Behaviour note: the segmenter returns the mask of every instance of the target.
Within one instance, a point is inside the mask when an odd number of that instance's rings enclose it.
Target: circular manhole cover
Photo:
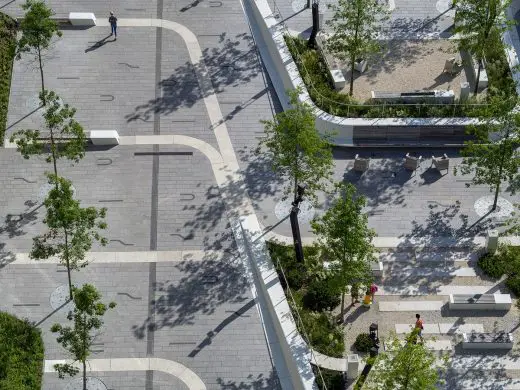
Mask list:
[[[107,386],[97,377],[87,377],[86,380],[87,390],[107,390]],[[65,386],[64,390],[83,390],[83,378],[75,378]]]
[[[294,12],[298,12],[307,7],[307,0],[295,0],[291,2],[292,8],[292,9]]]
[[[477,215],[481,217],[486,216],[489,212],[489,217],[502,218],[506,218],[511,216],[514,211],[514,207],[511,202],[501,197],[498,198],[497,203],[497,209],[492,213],[490,213],[494,200],[494,196],[485,196],[478,199],[474,204],[474,208]]]
[[[310,201],[304,199],[299,206],[298,221],[301,223],[308,223],[313,219],[315,214],[315,210]],[[292,198],[288,198],[277,203],[275,207],[275,214],[278,219],[281,220],[285,218],[290,214],[292,207]]]
[[[51,307],[55,310],[60,309],[58,308],[63,308],[67,311],[71,311],[74,307],[74,303],[71,301],[69,301],[69,290],[68,285],[61,285],[55,289],[52,293],[50,297],[50,301]]]
[[[455,15],[455,7],[453,7],[453,1],[451,0],[438,0],[436,4],[436,8],[439,13],[445,15],[443,16],[448,16],[453,18]]]

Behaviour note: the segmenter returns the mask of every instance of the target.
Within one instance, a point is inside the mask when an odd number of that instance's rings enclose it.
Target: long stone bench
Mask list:
[[[91,130],[90,133],[90,139],[93,145],[119,145],[119,136],[117,130]]]
[[[463,333],[463,337],[462,344],[463,349],[512,349],[514,341],[511,333],[499,332],[501,333]]]
[[[371,91],[371,98],[374,102],[389,103],[407,103],[411,104],[416,103],[430,103],[449,104],[453,103],[455,98],[454,91],[450,90],[435,90],[433,91],[425,91],[403,92],[404,93],[397,92],[393,92]]]
[[[449,304],[449,308],[455,310],[509,310],[512,303],[510,294],[478,294],[474,295],[466,294],[450,294]]]
[[[74,26],[95,26],[96,24],[96,18],[94,14],[95,13],[81,12],[70,12],[69,15],[69,19],[70,23]]]

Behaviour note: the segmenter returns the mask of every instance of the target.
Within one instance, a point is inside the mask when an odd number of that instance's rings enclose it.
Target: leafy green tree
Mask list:
[[[40,99],[47,102],[46,109],[43,116],[45,121],[45,125],[49,132],[49,141],[43,139],[40,130],[21,130],[13,134],[10,138],[10,142],[16,143],[17,149],[25,159],[29,159],[33,155],[47,155],[46,161],[53,164],[54,175],[58,176],[57,160],[61,158],[66,158],[77,163],[84,157],[85,151],[86,137],[83,127],[73,118],[77,110],[66,104],[62,104],[61,100],[55,92],[51,91],[45,91],[40,94]]]
[[[328,135],[322,136],[315,127],[315,117],[309,105],[298,101],[298,90],[289,92],[291,108],[276,115],[273,120],[267,120],[261,121],[265,128],[265,137],[261,142],[261,146],[265,146],[267,153],[271,159],[273,170],[280,175],[289,179],[290,183],[286,188],[286,194],[292,193],[296,200],[298,184],[307,184],[305,195],[312,199],[316,197],[316,191],[325,188],[325,183],[331,179],[333,166],[332,147]]]
[[[334,12],[333,18],[325,23],[333,30],[331,36],[327,38],[325,46],[327,50],[337,58],[341,60],[349,62],[351,73],[349,94],[353,95],[354,77],[354,70],[356,61],[364,59],[369,55],[380,51],[381,47],[378,41],[378,35],[381,30],[382,22],[388,19],[387,3],[376,0],[338,0],[336,4],[328,4],[329,8]]]
[[[48,174],[49,183],[54,185],[44,203],[47,211],[44,221],[49,230],[45,233],[34,238],[30,258],[37,260],[46,259],[56,255],[67,269],[70,299],[73,300],[73,287],[71,277],[71,270],[78,270],[88,264],[84,261],[86,253],[90,250],[94,239],[104,246],[108,241],[100,235],[100,230],[106,229],[106,224],[104,220],[106,213],[106,208],[97,209],[93,207],[82,208],[79,201],[75,199],[71,182],[63,178]]]
[[[372,243],[375,232],[368,227],[368,216],[361,211],[366,204],[365,198],[356,194],[356,188],[351,184],[339,184],[339,196],[333,201],[331,206],[324,215],[316,219],[311,223],[313,231],[317,236],[318,241],[323,257],[331,262],[331,270],[337,277],[330,279],[338,282],[338,289],[341,293],[341,319],[344,315],[345,301],[345,295],[348,291],[348,286],[358,283],[369,285],[372,280],[372,275],[370,263],[376,260],[374,253],[375,249]]]
[[[454,0],[453,4],[456,8],[454,32],[459,35],[459,48],[466,51],[475,56],[478,66],[474,91],[475,96],[478,92],[478,87],[482,66],[482,60],[484,59],[487,46],[497,44],[492,38],[492,32],[495,31],[501,35],[515,23],[507,19],[506,12],[512,0]]]
[[[399,340],[395,335],[391,335],[385,342],[385,352],[380,353],[367,381],[363,388],[370,390],[436,390],[441,383],[442,385],[441,373],[446,370],[448,359],[448,355],[443,355],[438,359],[433,351],[429,350],[424,344],[415,342],[417,335],[415,330],[407,338],[407,340]]]
[[[494,191],[494,201],[491,211],[495,211],[502,183],[508,183],[507,191],[514,195],[520,187],[520,114],[505,109],[509,104],[507,99],[500,96],[491,100],[485,116],[480,118],[480,124],[468,126],[468,131],[475,136],[474,140],[466,141],[466,147],[460,151],[464,158],[461,165],[454,169],[455,175],[459,171],[463,174],[474,174],[471,184],[478,185],[484,184],[490,186],[490,191]]]
[[[106,312],[108,308],[112,309],[116,306],[116,302],[111,302],[107,305],[101,302],[101,295],[93,285],[86,284],[80,289],[74,287],[74,300],[75,306],[73,311],[69,312],[67,319],[74,322],[72,327],[55,324],[50,328],[53,333],[58,333],[57,342],[70,352],[73,357],[73,363],[59,364],[54,366],[61,379],[68,375],[73,376],[77,374],[80,370],[73,364],[77,362],[81,363],[83,375],[83,390],[87,390],[86,379],[86,363],[90,355],[92,346],[95,336],[92,331],[100,329],[103,324],[102,318]]]
[[[54,13],[43,0],[28,0],[22,5],[25,15],[20,24],[21,36],[17,44],[16,55],[18,60],[25,53],[30,53],[38,60],[41,78],[41,93],[44,95],[42,101],[45,106],[46,101],[44,77],[42,57],[44,51],[48,49],[54,36],[62,37],[62,33],[59,31],[57,22],[51,19]]]

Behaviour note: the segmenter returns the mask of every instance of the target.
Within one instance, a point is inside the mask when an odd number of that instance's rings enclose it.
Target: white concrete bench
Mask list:
[[[90,139],[94,145],[119,145],[119,136],[117,130],[91,130],[90,133]]]
[[[383,269],[383,263],[382,261],[378,261],[376,262],[372,262],[371,265],[372,274],[377,277],[383,277],[384,272]]]
[[[340,90],[344,88],[346,84],[346,81],[342,72],[341,69],[329,69],[330,74],[332,78],[334,85],[335,90]]]
[[[449,308],[455,310],[510,310],[512,302],[510,294],[478,294],[474,295],[464,294],[450,294],[449,304]]]
[[[96,24],[96,18],[94,14],[95,13],[81,12],[70,12],[69,15],[69,20],[73,26],[95,26]]]
[[[502,333],[463,333],[463,338],[462,345],[463,349],[512,349],[513,345],[513,337],[511,333],[500,332]]]

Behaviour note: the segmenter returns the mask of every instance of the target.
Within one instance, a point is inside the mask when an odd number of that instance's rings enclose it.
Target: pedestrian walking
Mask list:
[[[372,299],[370,290],[368,289],[365,294],[365,296],[362,302],[362,305],[365,307],[371,308],[370,307],[372,303]]]
[[[372,283],[370,287],[370,294],[372,299],[372,303],[374,303],[375,294],[378,290],[378,286],[374,283]]]
[[[111,34],[109,35],[113,35],[115,36],[115,40],[117,40],[117,17],[115,16],[113,11],[110,12],[109,22],[111,26]]]
[[[424,340],[423,339],[422,332],[424,328],[424,321],[420,318],[420,314],[416,314],[416,320],[415,327],[414,331],[417,332],[417,337],[418,335],[421,340],[421,344]]]
[[[355,281],[351,287],[351,304],[354,308],[355,306],[355,304],[359,302],[359,292],[360,284],[356,282]]]

